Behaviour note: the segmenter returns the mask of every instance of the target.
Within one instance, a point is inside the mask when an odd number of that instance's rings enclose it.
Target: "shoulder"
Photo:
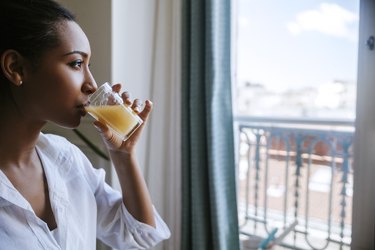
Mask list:
[[[71,144],[66,138],[58,135],[52,134],[48,134],[40,133],[37,144],[39,145],[37,146],[45,146],[54,147],[62,145],[67,146]]]
[[[52,165],[59,166],[65,166],[66,170],[70,169],[72,166],[79,167],[86,164],[90,164],[87,158],[79,148],[64,137],[58,135],[52,134],[47,134],[41,133],[38,138],[37,145],[38,153],[45,159],[49,161]]]
[[[103,178],[105,172],[101,169],[95,169],[90,161],[82,151],[75,145],[69,141],[64,137],[58,135],[52,134],[45,134],[41,133],[38,142],[38,146],[43,155],[47,157],[54,166],[58,166],[58,170],[62,176],[66,176],[63,178],[70,179],[75,178],[79,176],[83,177],[90,186],[94,189]]]
[[[76,153],[80,155],[83,154],[79,148],[64,137],[59,135],[53,134],[47,134],[41,133],[39,136],[37,143],[37,147],[38,147],[44,152],[50,155],[69,154],[76,154]]]

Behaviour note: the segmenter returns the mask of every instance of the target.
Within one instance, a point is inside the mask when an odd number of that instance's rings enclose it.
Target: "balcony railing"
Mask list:
[[[290,120],[262,118],[236,117],[237,139],[238,193],[240,230],[243,237],[254,236],[266,237],[275,228],[279,229],[277,236],[291,224],[297,223],[293,229],[282,241],[280,245],[286,248],[295,249],[349,249],[351,237],[352,181],[353,177],[352,158],[354,126],[352,121],[303,120],[299,119]]]

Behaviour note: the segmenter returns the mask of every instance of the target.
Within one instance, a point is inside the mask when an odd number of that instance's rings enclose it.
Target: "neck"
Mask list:
[[[2,122],[0,124],[0,169],[10,164],[15,165],[21,165],[26,162],[29,161],[35,152],[35,146],[40,133],[44,123],[40,122],[31,121],[26,119],[21,116],[15,110],[11,111],[8,109],[0,107],[0,114],[2,118]]]

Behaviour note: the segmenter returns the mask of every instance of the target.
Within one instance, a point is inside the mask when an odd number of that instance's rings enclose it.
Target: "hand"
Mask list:
[[[141,104],[139,99],[136,99],[132,102],[129,97],[129,93],[124,91],[121,95],[124,102],[124,104],[130,106],[139,116],[143,121],[143,122],[139,128],[124,142],[121,137],[111,131],[107,125],[102,123],[98,121],[94,121],[94,125],[98,130],[103,140],[107,147],[111,151],[120,151],[128,154],[132,154],[134,152],[136,143],[137,143],[147,120],[152,110],[152,102],[146,99],[144,107],[142,111],[139,110]],[[113,91],[120,93],[121,88],[121,84],[116,84],[112,86]]]

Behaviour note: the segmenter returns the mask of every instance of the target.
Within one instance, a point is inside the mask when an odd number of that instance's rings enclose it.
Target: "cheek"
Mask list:
[[[79,81],[79,77],[75,76],[72,74],[46,74],[35,81],[29,84],[36,84],[30,89],[29,89],[28,93],[32,93],[31,100],[30,100],[34,109],[39,110],[39,112],[48,112],[46,113],[55,112],[63,112],[77,105],[77,100],[81,90],[81,85]]]
[[[49,92],[47,94],[54,96],[59,99],[69,99],[80,91],[83,79],[82,75],[78,72],[74,72],[65,68],[61,68],[54,71],[51,70],[47,75],[40,80],[44,83],[40,86]]]

